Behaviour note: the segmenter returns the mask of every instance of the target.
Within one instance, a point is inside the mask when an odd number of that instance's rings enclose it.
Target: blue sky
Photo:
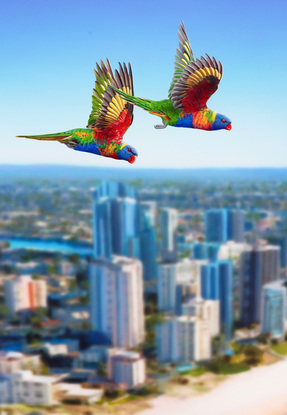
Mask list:
[[[287,166],[286,113],[286,74],[287,60],[286,53],[287,33],[286,28],[287,2],[283,0],[265,1],[230,1],[220,0],[192,1],[147,0],[143,1],[47,0],[1,0],[0,52],[1,141],[0,164],[16,164],[49,163],[130,168],[137,167],[216,167]],[[157,100],[165,99],[172,78],[175,51],[178,44],[177,29],[183,19],[195,56],[199,57],[207,53],[221,61],[224,69],[223,77],[218,90],[209,101],[209,108],[224,114],[232,120],[232,131],[209,132],[169,127],[163,130],[155,130],[153,126],[160,122],[160,118],[151,115],[138,108],[134,110],[135,118],[132,126],[124,137],[124,141],[135,147],[140,155],[133,167],[127,163],[74,151],[61,144],[16,138],[15,135],[51,133],[86,126],[91,108],[91,97],[94,80],[93,68],[98,60],[108,57],[113,68],[117,68],[119,62],[130,61],[133,67],[135,91],[136,96]]]

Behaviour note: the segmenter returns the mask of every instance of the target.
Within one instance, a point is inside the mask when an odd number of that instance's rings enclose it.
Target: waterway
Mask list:
[[[10,243],[10,249],[32,249],[40,251],[59,252],[65,254],[77,254],[84,257],[92,255],[92,245],[87,244],[83,244],[72,242],[52,240],[25,239],[21,238],[10,238],[0,237],[0,240],[4,240]]]

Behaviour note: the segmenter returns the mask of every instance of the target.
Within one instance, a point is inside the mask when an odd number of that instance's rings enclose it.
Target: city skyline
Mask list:
[[[45,2],[28,1],[11,3],[5,0],[0,5],[3,18],[0,33],[5,40],[0,47],[5,63],[1,68],[3,106],[2,150],[0,160],[1,164],[31,164],[44,163],[131,168],[127,163],[107,159],[88,154],[80,154],[55,143],[44,143],[14,138],[20,134],[36,134],[62,131],[85,126],[91,110],[91,98],[94,81],[93,69],[97,62],[108,57],[114,70],[118,67],[117,61],[131,62],[134,74],[135,95],[157,100],[166,98],[173,72],[174,57],[178,44],[177,31],[179,22],[184,22],[195,56],[199,57],[207,53],[222,62],[224,70],[222,82],[209,103],[210,108],[225,114],[232,120],[232,131],[207,132],[169,127],[161,132],[153,128],[159,119],[135,107],[135,121],[124,139],[136,148],[140,154],[134,167],[215,167],[286,166],[285,153],[286,147],[281,121],[284,117],[284,102],[286,87],[282,81],[286,60],[281,50],[286,40],[285,21],[286,3],[276,0],[270,8],[268,3],[243,1],[239,5],[222,0],[218,2],[208,1],[202,4],[183,1],[180,7],[169,1],[153,3],[149,1],[135,5],[128,1],[125,8],[114,1],[109,2],[109,13],[104,5],[88,0],[79,3],[75,1]]]
[[[1,336],[0,403],[7,404],[60,405],[63,410],[68,401],[95,404],[100,401],[118,403],[119,396],[146,397],[160,391],[165,395],[175,372],[179,383],[185,382],[193,394],[192,374],[200,376],[210,372],[213,380],[220,379],[217,375],[240,373],[258,365],[262,366],[277,362],[287,353],[286,314],[286,203],[287,183],[219,183],[185,184],[142,182],[133,185],[124,182],[106,181],[97,182],[96,187],[84,187],[81,181],[67,186],[65,182],[56,183],[35,179],[24,182],[22,176],[19,182],[4,182],[1,187],[1,216],[0,271],[4,289],[0,304],[1,322],[6,327]],[[5,241],[5,236],[28,236],[50,242],[53,237],[74,245],[74,253],[63,252],[43,253],[25,247],[19,250]],[[24,371],[28,355],[33,356],[33,368]],[[83,256],[76,249],[82,244],[91,250]],[[208,386],[208,379],[196,377],[204,386]],[[208,224],[204,219],[215,212]],[[121,244],[113,244],[116,234]],[[257,243],[252,240],[257,229]],[[217,238],[223,229],[224,238]],[[210,211],[210,205],[218,208]],[[105,250],[97,249],[104,244]],[[37,390],[32,386],[37,381]]]

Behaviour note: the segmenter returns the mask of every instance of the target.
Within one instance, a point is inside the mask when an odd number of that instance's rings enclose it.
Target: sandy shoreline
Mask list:
[[[199,396],[184,399],[176,397],[161,396],[150,401],[152,408],[139,412],[140,415],[173,415],[177,414],[184,415],[197,414],[204,415],[287,415],[287,359],[268,366],[262,366],[243,373],[232,376],[213,390]]]

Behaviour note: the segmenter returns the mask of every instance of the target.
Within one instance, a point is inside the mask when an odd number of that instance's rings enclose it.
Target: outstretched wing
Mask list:
[[[125,93],[132,95],[134,94],[132,69],[130,63],[126,66],[125,62],[123,65],[119,64],[119,71],[116,70],[112,83],[107,85],[107,88],[103,94],[102,101],[102,105],[100,110],[100,114],[95,123],[90,124],[90,128],[95,128],[102,131],[103,134],[98,134],[96,140],[100,145],[113,143],[121,144],[123,135],[132,123],[133,119],[133,104],[128,102],[116,91],[110,85]]]
[[[103,102],[104,93],[105,93],[108,87],[114,79],[113,71],[107,58],[106,61],[106,66],[101,59],[101,67],[96,63],[97,70],[94,70],[95,76],[96,76],[95,87],[93,90],[92,101],[92,110],[88,122],[87,128],[92,128],[101,114],[101,110]]]
[[[175,56],[175,61],[174,66],[175,68],[173,77],[169,91],[169,97],[171,100],[171,93],[173,88],[177,82],[181,77],[184,70],[189,63],[195,61],[194,57],[186,31],[183,22],[180,23],[178,32],[179,42],[179,49],[176,50],[177,54]]]
[[[206,54],[206,59],[202,57],[194,62],[189,63],[184,70],[181,77],[172,90],[171,95],[171,99],[175,108],[183,109],[186,112],[192,112],[197,111],[205,107],[207,102],[210,97],[217,89],[222,76],[223,70],[221,62],[217,62],[213,56],[213,60]]]

